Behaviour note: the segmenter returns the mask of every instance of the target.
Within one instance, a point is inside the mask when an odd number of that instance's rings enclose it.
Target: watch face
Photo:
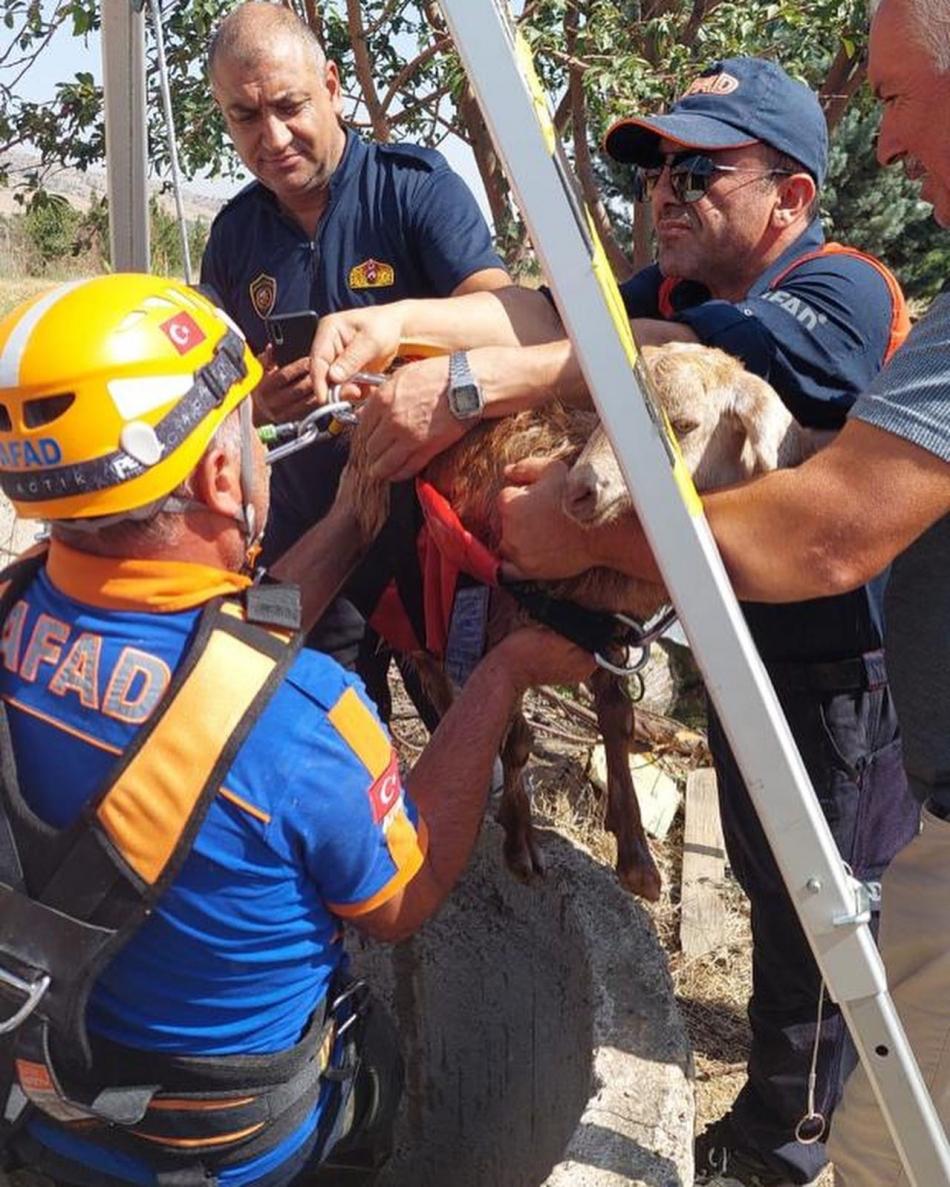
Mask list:
[[[456,417],[470,417],[478,414],[482,408],[482,400],[479,388],[473,384],[464,384],[452,388],[450,395],[451,408]]]

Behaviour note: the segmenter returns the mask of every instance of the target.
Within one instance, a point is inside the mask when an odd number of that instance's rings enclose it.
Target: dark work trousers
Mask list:
[[[753,989],[748,1011],[752,1032],[747,1081],[732,1107],[731,1120],[742,1142],[796,1185],[810,1182],[826,1163],[824,1139],[805,1146],[796,1140],[795,1127],[807,1111],[807,1081],[816,1031],[820,974],[719,721],[710,705],[709,738],[717,774],[724,837],[732,871],[750,900],[753,941]],[[766,665],[839,851],[859,880],[878,880],[891,859],[918,831],[919,806],[907,790],[895,713],[886,681],[882,652],[828,664],[776,664]],[[856,1056],[838,1007],[830,1002],[826,992],[818,1054],[815,1108],[829,1122]]]

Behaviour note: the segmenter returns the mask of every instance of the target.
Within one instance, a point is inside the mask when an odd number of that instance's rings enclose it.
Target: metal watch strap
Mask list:
[[[457,419],[464,420],[473,419],[481,415],[484,405],[481,389],[468,361],[467,353],[463,350],[451,352],[449,363],[449,381],[447,394],[450,411]]]

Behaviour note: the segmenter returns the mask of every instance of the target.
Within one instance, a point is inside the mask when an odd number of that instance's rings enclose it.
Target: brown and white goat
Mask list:
[[[772,389],[721,351],[688,343],[644,351],[659,399],[678,438],[683,456],[699,490],[725,485],[777,467],[797,464],[808,451],[806,438]],[[424,475],[451,503],[466,528],[493,549],[499,544],[500,528],[497,504],[507,465],[537,455],[561,459],[571,465],[565,492],[565,512],[592,527],[621,515],[631,500],[608,438],[594,413],[553,404],[512,417],[484,422],[430,463]],[[661,882],[644,834],[627,759],[633,734],[633,709],[623,680],[599,669],[590,682],[607,755],[608,785],[605,825],[617,838],[617,871],[622,885],[650,901],[659,897]],[[505,856],[514,873],[526,878],[542,870],[541,860],[532,834],[530,804],[522,779],[531,744],[531,732],[519,708],[512,718],[502,749],[504,787],[498,816],[506,831]],[[570,579],[549,582],[551,594],[593,609],[620,612],[642,619],[652,616],[667,599],[663,587],[629,578],[616,571],[599,567]],[[366,544],[376,537],[388,509],[388,488],[368,478],[357,430],[340,493],[357,508]],[[504,588],[494,591],[489,622],[489,646],[523,620]],[[419,666],[435,703],[447,704],[447,679],[438,680],[429,657],[418,656]]]

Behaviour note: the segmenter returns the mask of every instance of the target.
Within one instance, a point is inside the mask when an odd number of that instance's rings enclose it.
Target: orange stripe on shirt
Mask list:
[[[374,781],[385,771],[391,760],[393,752],[390,740],[371,712],[353,688],[347,688],[327,715],[330,722],[367,769]]]
[[[266,824],[270,824],[271,818],[269,813],[249,802],[223,786],[219,787],[219,794],[252,816]]]
[[[341,918],[355,918],[370,912],[388,902],[412,880],[424,864],[428,843],[428,832],[421,817],[417,831],[401,807],[388,824],[386,838],[390,853],[397,865],[397,871],[383,887],[368,899],[358,903],[344,904],[326,903],[328,909]]]
[[[95,737],[65,723],[8,695],[4,694],[3,698],[7,703],[55,728],[73,736],[90,745],[115,755],[122,754],[122,749],[100,740]]]

